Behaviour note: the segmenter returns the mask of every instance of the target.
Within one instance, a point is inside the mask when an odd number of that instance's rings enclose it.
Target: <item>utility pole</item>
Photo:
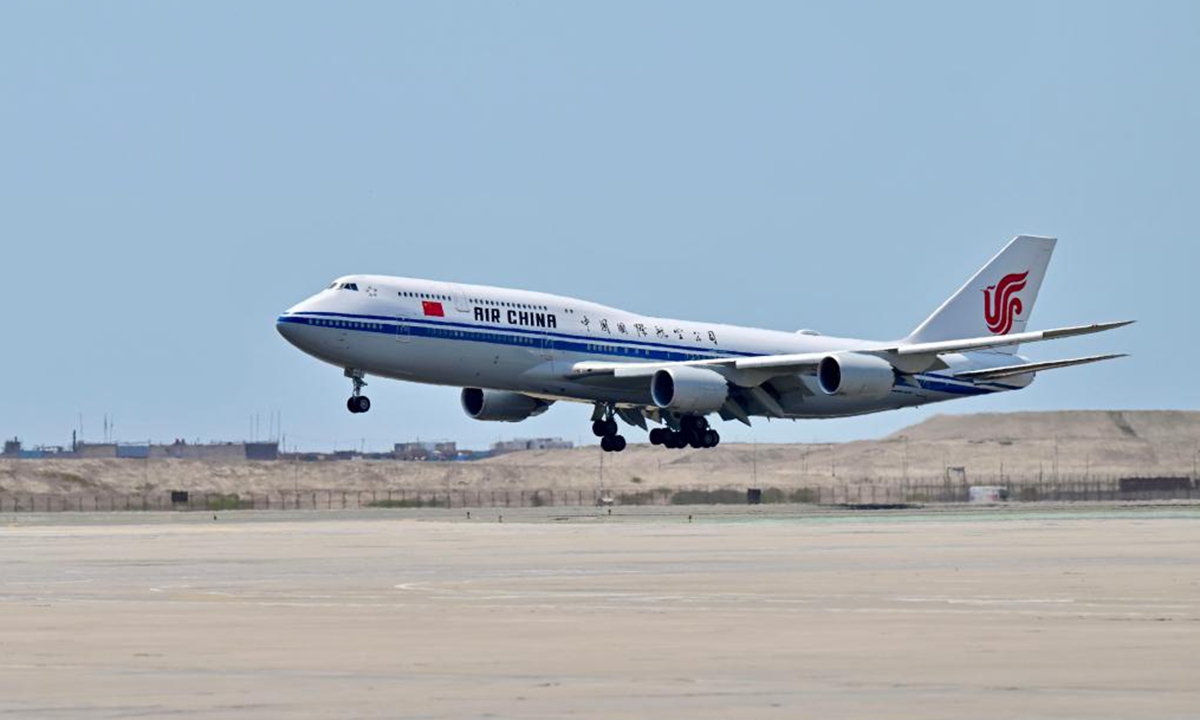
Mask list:
[[[756,452],[757,446],[756,437],[752,437],[752,474],[754,487],[758,487],[757,480],[757,467]]]
[[[1058,437],[1056,436],[1054,440],[1054,460],[1053,469],[1054,479],[1056,483],[1059,481],[1059,458]]]

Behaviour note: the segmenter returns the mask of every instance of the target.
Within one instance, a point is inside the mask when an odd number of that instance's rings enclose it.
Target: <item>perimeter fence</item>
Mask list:
[[[58,493],[22,493],[0,492],[0,512],[123,512],[127,511],[328,510],[380,508],[560,507],[640,505],[768,504],[793,503],[832,506],[895,506],[970,502],[972,487],[983,486],[1000,489],[994,494],[1010,502],[1124,502],[1182,500],[1200,500],[1200,484],[1188,477],[1114,477],[1060,480],[996,478],[967,483],[940,481],[897,481],[787,487],[707,486],[605,489],[394,489],[348,490],[332,489],[234,493],[185,491],[141,493],[92,492]]]

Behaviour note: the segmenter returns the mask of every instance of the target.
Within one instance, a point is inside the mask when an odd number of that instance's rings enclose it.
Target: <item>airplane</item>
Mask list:
[[[1026,326],[1057,240],[1023,235],[1016,237],[908,335],[899,340],[877,341],[826,336],[809,329],[792,332],[646,316],[575,298],[530,291],[378,275],[345,275],[277,317],[276,329],[288,342],[309,355],[340,368],[353,385],[347,408],[356,414],[368,412],[372,403],[362,392],[367,376],[459,387],[463,411],[475,420],[516,422],[544,413],[555,401],[592,403],[592,429],[606,452],[621,452],[627,443],[615,418],[649,431],[649,443],[674,449],[716,447],[721,435],[707,422],[710,415],[750,425],[752,417],[799,419],[851,416],[1022,389],[1040,372],[1122,357],[1119,353],[1034,362],[1017,354],[1018,345],[1100,332],[1131,324],[1128,320],[1026,332]]]

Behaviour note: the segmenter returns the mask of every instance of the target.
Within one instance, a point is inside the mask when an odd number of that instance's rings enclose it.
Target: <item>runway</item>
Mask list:
[[[794,509],[617,509],[612,518],[590,509],[497,511],[385,511],[293,513],[72,514],[0,516],[0,716],[26,718],[242,717],[255,718],[743,718],[856,717],[869,718],[1188,717],[1200,712],[1200,509],[1192,506],[949,513],[814,514]]]

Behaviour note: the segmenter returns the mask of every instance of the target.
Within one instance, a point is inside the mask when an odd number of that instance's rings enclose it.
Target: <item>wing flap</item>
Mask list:
[[[826,353],[805,353],[801,354],[787,354],[734,358],[718,358],[701,360],[659,363],[583,361],[574,364],[568,375],[572,377],[602,376],[607,375],[620,378],[649,377],[659,369],[684,366],[691,367],[708,367],[719,370],[724,369],[752,372],[767,370],[772,375],[788,374],[814,370]]]
[[[994,380],[1046,370],[1082,365],[1116,358],[1127,357],[1125,353],[1118,353],[1059,360],[1027,363],[955,373],[953,377],[974,380]]]

